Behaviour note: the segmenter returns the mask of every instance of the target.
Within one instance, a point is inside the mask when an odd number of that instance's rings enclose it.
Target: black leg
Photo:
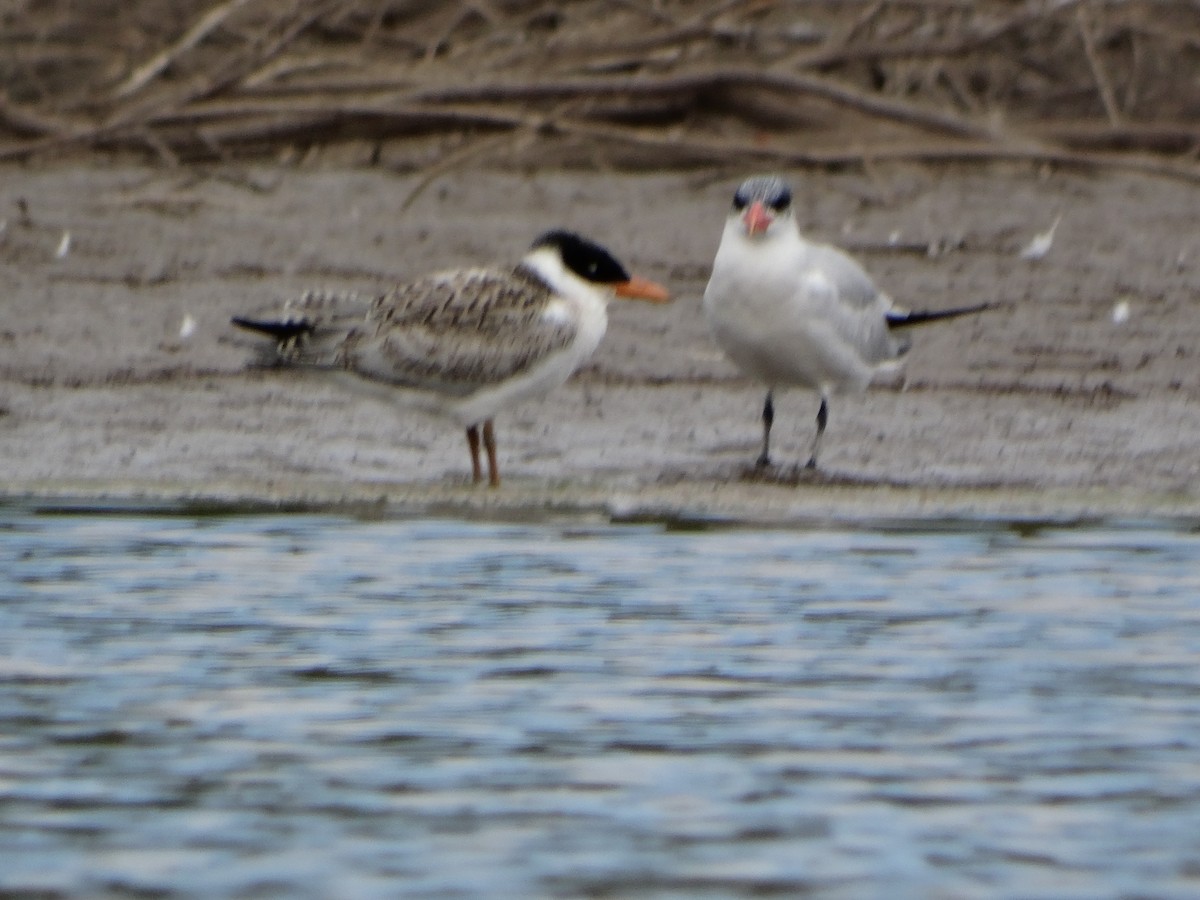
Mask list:
[[[481,481],[482,475],[479,452],[480,448],[480,440],[478,427],[475,424],[466,428],[466,433],[471,457],[473,482],[477,483]]]
[[[811,455],[806,467],[810,469],[815,469],[817,465],[817,458],[820,445],[828,420],[828,406],[826,397],[822,395],[820,404],[816,418],[817,430],[812,449]]]
[[[500,480],[496,452],[496,442],[493,421],[489,419],[484,422],[483,429],[483,441],[487,454],[489,470],[489,485],[494,488],[499,486]]]
[[[774,421],[773,392],[769,390],[766,395],[762,414],[763,430],[763,438],[762,451],[755,464],[760,468],[764,468],[770,465],[769,446],[771,429]]]

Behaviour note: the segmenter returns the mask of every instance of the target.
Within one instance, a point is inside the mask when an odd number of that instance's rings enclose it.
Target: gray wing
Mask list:
[[[881,293],[869,275],[855,259],[836,247],[824,244],[813,244],[806,261],[809,267],[821,270],[836,287],[839,301],[854,310],[875,308],[886,309],[890,304],[890,299]]]
[[[880,292],[868,274],[851,256],[831,245],[813,245],[806,257],[802,280],[809,302],[821,310],[824,321],[866,361],[873,364],[894,358],[906,349],[906,344],[898,341],[891,335],[888,327],[887,312],[892,306],[891,298]]]
[[[347,333],[337,348],[334,363],[366,378],[463,396],[485,386],[522,373],[575,340],[577,321],[560,310],[546,314],[554,296],[544,284],[519,272],[472,271],[432,276],[401,286],[374,300],[362,326]]]

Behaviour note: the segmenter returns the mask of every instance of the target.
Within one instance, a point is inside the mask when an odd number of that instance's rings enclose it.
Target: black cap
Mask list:
[[[553,229],[542,234],[533,243],[532,248],[553,247],[558,250],[565,266],[584,280],[600,284],[614,284],[629,281],[629,272],[604,247],[577,234],[563,229]]]

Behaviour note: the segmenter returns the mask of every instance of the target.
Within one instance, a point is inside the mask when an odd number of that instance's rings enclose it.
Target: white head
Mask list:
[[[726,231],[733,228],[743,237],[753,240],[760,240],[778,235],[786,231],[794,231],[794,219],[791,190],[786,182],[779,175],[752,176],[741,183],[735,193]]]

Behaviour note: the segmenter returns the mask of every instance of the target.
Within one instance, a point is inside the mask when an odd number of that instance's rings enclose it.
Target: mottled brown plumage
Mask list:
[[[546,357],[567,347],[576,337],[578,322],[545,316],[554,293],[536,274],[520,266],[508,273],[485,270],[472,270],[427,277],[401,285],[375,297],[314,291],[288,302],[280,311],[287,320],[306,327],[305,332],[278,346],[279,359],[290,364],[343,368],[369,378],[409,388],[442,392],[463,397],[486,385],[524,373]]]
[[[482,476],[479,462],[480,424],[493,486],[499,482],[492,417],[502,407],[544,394],[563,382],[595,350],[606,328],[606,302],[615,292],[660,302],[668,298],[663,287],[631,277],[603,248],[568,232],[552,231],[540,237],[519,265],[512,269],[470,269],[426,276],[377,295],[311,291],[267,313],[233,319],[234,324],[273,339],[266,353],[275,364],[353,375],[352,384],[376,396],[450,415],[466,427],[475,481]]]

